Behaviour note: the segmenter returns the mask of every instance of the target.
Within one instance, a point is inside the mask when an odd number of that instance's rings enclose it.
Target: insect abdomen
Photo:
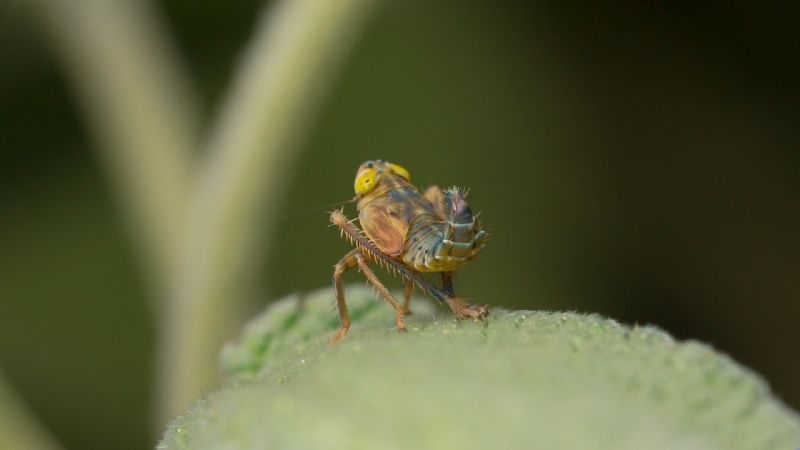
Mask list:
[[[472,213],[465,199],[465,195],[458,188],[451,188],[445,191],[444,222],[429,214],[420,215],[409,227],[402,259],[407,264],[422,272],[440,272],[453,270],[475,258],[483,247],[488,234],[481,229],[480,222]]]

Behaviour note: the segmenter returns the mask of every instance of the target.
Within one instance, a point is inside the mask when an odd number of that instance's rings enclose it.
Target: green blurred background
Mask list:
[[[387,159],[407,167],[416,183],[469,186],[472,203],[494,236],[480,258],[459,274],[456,287],[462,295],[496,306],[600,312],[628,323],[655,323],[678,337],[705,340],[766,377],[780,398],[796,408],[800,405],[797,319],[800,315],[800,126],[800,44],[796,32],[800,9],[767,10],[747,3],[599,2],[579,7],[565,3],[414,1],[387,1],[359,43],[305,143],[301,163],[278,218],[278,229],[260,281],[264,300],[329,285],[333,263],[348,249],[323,212],[294,213],[351,197],[355,168],[366,159]],[[146,287],[135,249],[66,80],[40,28],[20,2],[5,1],[0,22],[0,365],[40,418],[69,449],[144,448],[154,443],[150,432],[155,343]],[[212,119],[262,2],[159,1],[205,103],[206,122]]]

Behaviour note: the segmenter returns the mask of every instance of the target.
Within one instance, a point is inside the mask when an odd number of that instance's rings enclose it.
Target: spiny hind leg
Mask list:
[[[361,252],[357,252],[355,256],[356,261],[361,271],[366,277],[368,280],[394,309],[396,314],[396,327],[398,331],[403,332],[407,331],[404,325],[403,310],[403,306],[398,301],[380,281],[368,266],[365,256]]]
[[[408,279],[404,279],[404,287],[403,294],[404,298],[403,309],[403,314],[408,315],[412,314],[410,310],[410,302],[414,287],[414,282]]]
[[[331,223],[339,227],[343,235],[350,241],[357,246],[354,255],[356,263],[369,281],[390,304],[394,308],[396,313],[397,327],[398,331],[405,331],[403,316],[403,308],[400,304],[379,280],[368,266],[367,261],[368,257],[372,257],[376,261],[402,273],[407,277],[410,276],[409,270],[395,261],[372,243],[363,234],[341,211],[336,210],[331,213],[330,219]]]
[[[451,308],[458,318],[465,319],[470,318],[479,320],[488,316],[490,311],[483,305],[475,305],[471,304],[464,299],[455,297],[453,282],[453,271],[448,272],[441,272],[442,284],[442,289],[447,296],[445,301]]]
[[[353,249],[344,256],[340,260],[334,267],[334,272],[333,279],[336,299],[342,327],[332,339],[333,343],[337,342],[340,339],[347,333],[351,325],[348,310],[345,302],[344,291],[342,283],[342,276],[347,270],[357,265],[356,255],[358,254],[358,249]]]
[[[484,305],[469,303],[466,299],[454,297],[449,297],[444,300],[459,319],[470,319],[481,320],[489,316],[489,309]]]
[[[360,230],[348,220],[341,211],[336,210],[331,213],[330,219],[331,223],[339,227],[344,235],[359,248],[361,252],[366,252],[377,261],[384,264],[388,267],[401,273],[405,279],[411,280],[424,291],[429,292],[440,301],[447,303],[458,317],[463,319],[467,318],[482,319],[489,315],[488,309],[482,305],[472,305],[464,299],[454,297],[421,277],[416,273],[384,253],[362,234]]]

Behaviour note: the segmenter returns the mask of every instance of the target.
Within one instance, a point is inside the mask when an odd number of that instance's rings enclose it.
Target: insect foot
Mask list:
[[[482,320],[489,316],[489,310],[483,305],[473,305],[461,298],[448,298],[446,301],[456,315],[460,319],[465,319]]]

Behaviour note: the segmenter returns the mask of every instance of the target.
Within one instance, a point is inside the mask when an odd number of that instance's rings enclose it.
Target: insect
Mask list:
[[[344,294],[342,276],[349,269],[357,267],[385,300],[394,308],[396,315],[396,330],[405,332],[404,316],[409,313],[410,296],[415,285],[449,306],[458,318],[484,319],[489,313],[485,306],[471,304],[464,299],[455,296],[452,279],[453,271],[476,258],[490,235],[481,228],[479,218],[473,214],[465,199],[466,194],[458,188],[441,189],[434,185],[422,193],[411,183],[409,172],[401,166],[381,160],[372,160],[359,165],[354,184],[360,229],[339,210],[331,212],[330,220],[355,247],[335,265],[333,279],[336,299],[342,327],[332,339],[335,343],[347,333],[351,325]],[[404,281],[404,301],[402,305],[380,281],[367,264],[371,260],[401,275]],[[421,275],[422,271],[440,273],[441,287],[434,285]]]

